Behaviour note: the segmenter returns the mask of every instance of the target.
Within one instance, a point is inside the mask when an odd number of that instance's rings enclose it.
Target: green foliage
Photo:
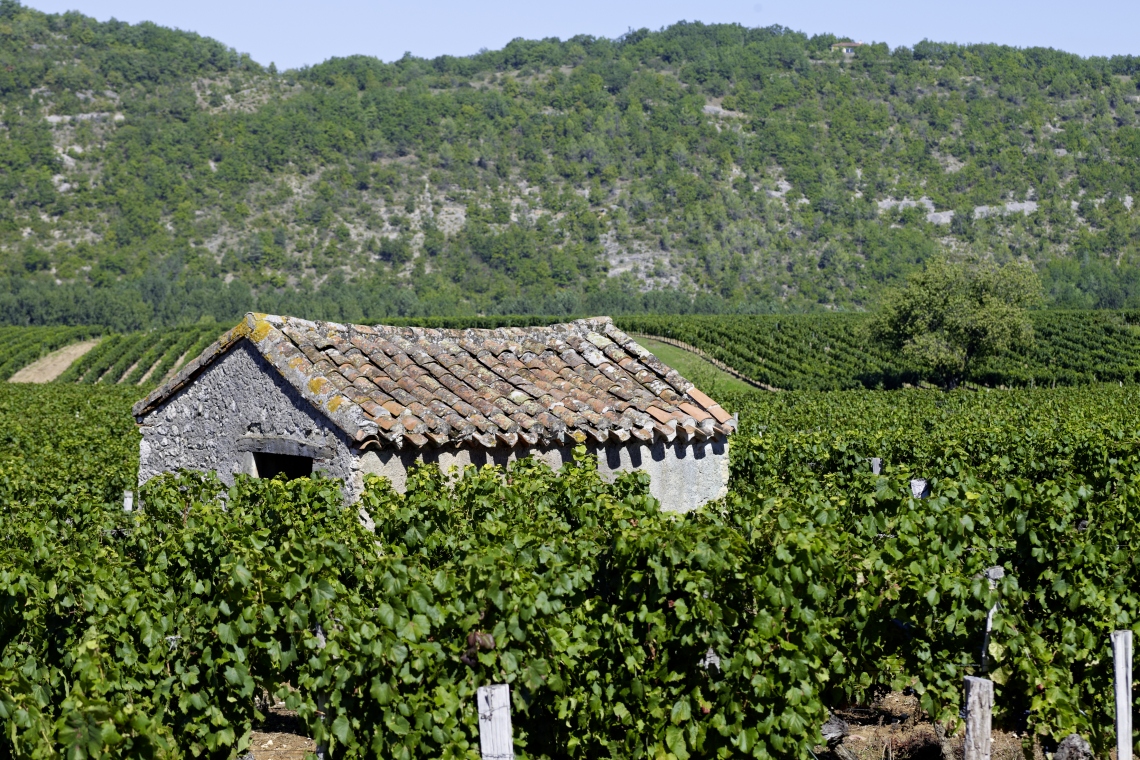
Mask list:
[[[788,390],[820,390],[893,387],[941,379],[924,371],[900,352],[891,351],[868,340],[870,316],[855,314],[742,316],[629,316],[617,318],[618,325],[626,331],[673,338],[695,346],[757,382]],[[1133,312],[1087,312],[1033,311],[1028,314],[1035,339],[1030,347],[1010,347],[974,365],[964,380],[987,386],[1014,386],[1076,385],[1107,381],[1132,383],[1140,380],[1140,357],[1137,353],[1139,316]]]
[[[139,437],[129,407],[138,398],[139,389],[129,387],[101,388],[98,393],[89,388],[73,386],[0,383],[0,502],[5,512],[16,503],[44,502],[66,515],[65,504],[74,499],[81,503],[121,502],[122,491],[133,488],[137,475]]]
[[[0,511],[0,748],[13,757],[51,756],[62,745],[74,756],[243,755],[262,689],[284,700],[333,756],[465,757],[477,754],[476,687],[508,681],[519,756],[804,756],[830,706],[865,698],[883,686],[914,688],[931,717],[954,721],[964,675],[988,675],[996,682],[998,725],[1026,727],[1047,744],[1078,730],[1102,752],[1112,743],[1110,630],[1135,627],[1140,608],[1140,567],[1129,548],[1137,539],[1140,392],[1134,387],[975,392],[753,393],[723,399],[743,422],[733,442],[729,497],[687,515],[660,513],[642,474],[604,482],[582,451],[558,474],[533,461],[446,474],[429,465],[412,473],[405,495],[372,478],[360,503],[378,526],[367,532],[333,480],[239,480],[232,488],[197,473],[163,476],[143,487],[141,512],[123,513],[117,499],[135,473],[129,388],[3,387],[3,428],[22,431],[3,441],[5,509]],[[999,604],[985,664],[981,650],[986,613]],[[914,498],[909,480],[927,478],[931,497]],[[1007,575],[992,589],[982,573],[997,564]],[[869,457],[881,457],[882,475],[872,473]]]
[[[265,688],[296,709],[315,739],[337,756],[470,756],[478,742],[475,688],[488,682],[512,683],[516,741],[526,756],[718,756],[730,753],[763,758],[805,752],[826,714],[819,696],[831,647],[816,632],[818,599],[802,570],[824,577],[831,571],[819,532],[805,523],[775,541],[751,542],[731,526],[664,514],[647,494],[645,477],[627,476],[607,485],[582,453],[560,476],[528,461],[503,470],[468,470],[457,481],[428,466],[412,477],[406,497],[394,493],[385,481],[371,481],[361,503],[381,526],[373,537],[342,504],[339,485],[330,480],[240,481],[219,501],[222,486],[213,478],[163,477],[144,488],[141,515],[86,508],[74,526],[31,504],[0,516],[0,528],[9,538],[0,601],[20,611],[4,644],[0,696],[8,745],[19,756],[36,754],[82,734],[88,754],[237,754],[247,749],[255,695]],[[719,666],[704,663],[709,648],[722,652]],[[49,626],[60,605],[77,611]],[[20,711],[39,695],[38,711]],[[754,616],[758,604],[772,613]]]
[[[844,657],[831,682],[833,703],[865,694],[877,685],[916,688],[923,707],[935,717],[952,718],[960,701],[962,676],[985,674],[996,682],[996,721],[1016,728],[1027,714],[1030,732],[1055,741],[1075,730],[1105,749],[1113,742],[1109,631],[1136,627],[1140,605],[1137,561],[1127,550],[1137,533],[1135,484],[1140,466],[1135,413],[1138,390],[1103,386],[1055,391],[756,394],[735,400],[744,423],[733,444],[734,505],[772,497],[783,510],[819,510],[836,523],[830,546],[843,572],[829,593],[836,603],[822,611],[840,622],[835,635]],[[981,651],[986,613],[996,603],[1000,604],[985,666]],[[932,490],[929,499],[914,499],[908,480],[926,478]],[[1007,576],[991,590],[982,571],[1000,564]],[[882,476],[872,474],[869,457],[882,458]]]
[[[1039,304],[1041,283],[1029,267],[1015,263],[1000,266],[982,260],[950,261],[938,259],[927,263],[922,271],[911,276],[905,287],[886,294],[883,304],[869,326],[872,339],[909,360],[946,386],[953,387],[969,375],[976,362],[1012,350],[1023,350],[1032,345],[1032,326],[1027,309]]]
[[[1068,308],[1140,306],[1137,161],[1136,57],[1083,58],[1058,51],[924,42],[911,49],[867,45],[849,61],[828,49],[832,35],[808,36],[786,29],[681,23],[657,32],[639,30],[617,39],[515,40],[500,51],[387,63],[362,57],[337,58],[301,71],[272,73],[208,39],[147,24],[101,23],[74,13],[51,15],[8,2],[0,26],[0,188],[10,201],[0,211],[0,323],[99,324],[119,333],[195,321],[204,314],[228,322],[250,309],[346,321],[420,315],[744,312],[872,307],[881,291],[950,249],[1031,261],[1045,283],[1047,303]],[[1006,213],[1010,201],[1035,202],[1036,211]]]
[[[80,326],[82,327],[36,327],[26,328],[12,327],[0,328],[0,343],[3,347],[3,354],[0,358],[0,381],[6,380],[24,367],[34,362],[53,351],[75,342],[99,335],[101,331],[98,327]]]

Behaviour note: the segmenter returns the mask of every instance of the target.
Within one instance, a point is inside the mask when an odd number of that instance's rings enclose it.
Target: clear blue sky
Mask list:
[[[1022,46],[1046,46],[1086,55],[1140,54],[1140,0],[759,0],[579,0],[556,2],[529,0],[429,0],[377,1],[345,0],[253,2],[246,0],[195,0],[191,2],[145,2],[141,0],[23,0],[29,6],[51,12],[76,10],[101,20],[150,21],[211,36],[265,64],[274,62],[282,69],[317,63],[335,55],[368,54],[390,62],[407,51],[426,58],[442,54],[466,55],[483,48],[498,49],[513,38],[570,37],[580,33],[614,38],[632,27],[656,29],[678,21],[737,22],[747,26],[782,25],[811,34],[829,32],[898,47],[926,39],[955,42],[991,42]]]

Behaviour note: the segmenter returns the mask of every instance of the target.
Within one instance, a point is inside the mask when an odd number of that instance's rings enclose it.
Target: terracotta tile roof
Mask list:
[[[349,325],[259,314],[250,314],[171,379],[133,407],[134,416],[140,421],[241,340],[249,340],[285,380],[360,446],[394,447],[457,444],[484,447],[586,443],[688,439],[704,440],[733,433],[736,421],[715,402],[617,328],[607,316],[544,327],[452,330],[406,327]]]

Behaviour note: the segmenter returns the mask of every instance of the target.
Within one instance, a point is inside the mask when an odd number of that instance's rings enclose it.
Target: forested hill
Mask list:
[[[77,14],[50,15],[0,0],[0,314],[3,323],[90,322],[122,329],[215,316],[225,321],[250,308],[349,320],[420,314],[681,311],[765,311],[873,307],[877,292],[940,251],[1029,258],[1040,270],[1052,305],[1070,307],[1140,307],[1140,57],[1084,58],[1052,50],[922,42],[913,48],[866,45],[849,55],[831,50],[835,35],[808,37],[788,29],[678,24],[658,32],[634,31],[619,39],[516,40],[499,51],[427,60],[407,56],[391,64],[364,57],[339,58],[302,71],[276,72],[212,40],[147,24],[100,23]]]

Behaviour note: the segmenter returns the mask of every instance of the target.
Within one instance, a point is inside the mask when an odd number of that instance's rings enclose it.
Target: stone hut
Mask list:
[[[173,469],[215,470],[226,483],[235,475],[303,477],[317,471],[343,480],[348,498],[357,499],[367,473],[388,477],[398,491],[405,489],[407,469],[421,462],[436,462],[442,467],[502,463],[528,456],[540,458],[556,469],[572,458],[573,447],[582,443],[597,455],[602,474],[641,469],[650,474],[651,492],[667,510],[686,511],[727,493],[729,437],[737,425],[733,416],[603,317],[544,327],[454,330],[341,324],[249,313],[244,320],[132,409],[142,434],[139,482]]]

